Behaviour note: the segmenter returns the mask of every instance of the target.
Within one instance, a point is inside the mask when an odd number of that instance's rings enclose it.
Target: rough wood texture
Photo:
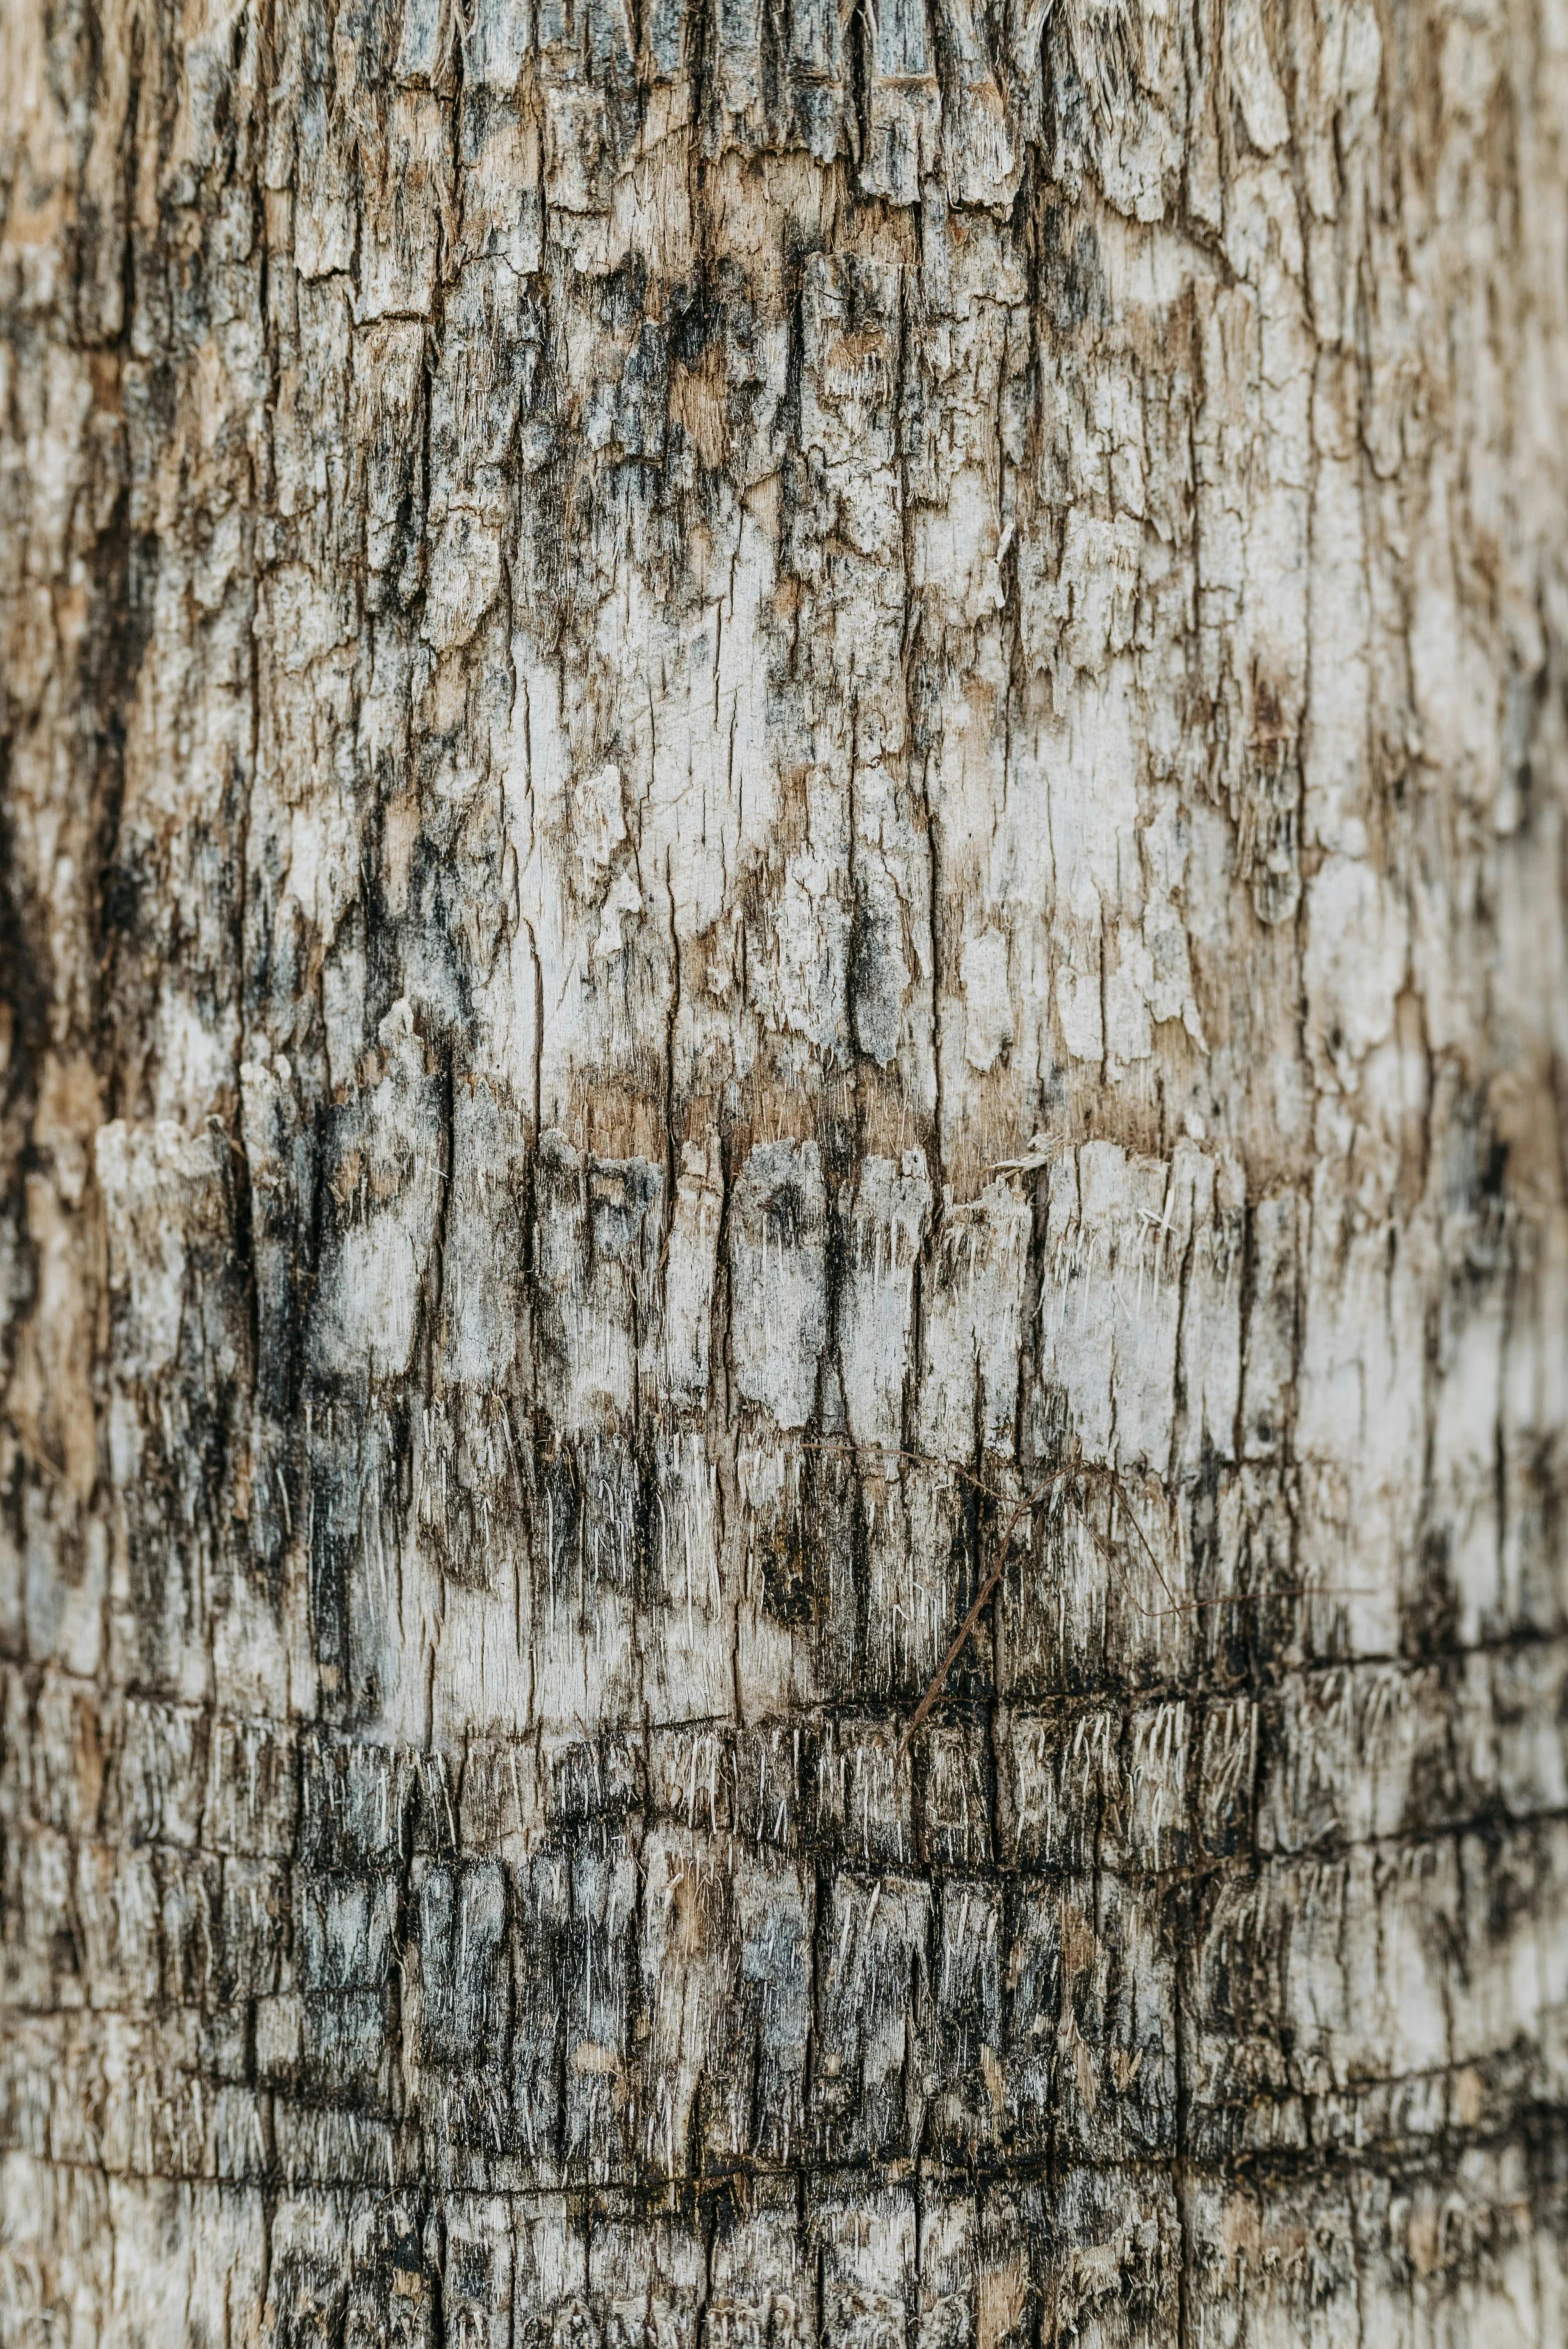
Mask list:
[[[0,2339],[8,2345],[416,2343],[476,2349],[1537,2344],[1568,2338],[1568,832],[1568,12],[1543,0],[579,0],[6,0],[0,14],[3,1529],[0,1535]],[[1120,1475],[1057,1486],[927,1727],[899,1740],[1020,1492],[1074,1458]]]

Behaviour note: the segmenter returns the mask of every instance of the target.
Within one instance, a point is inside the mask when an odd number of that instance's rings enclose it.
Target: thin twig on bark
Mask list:
[[[1233,1592],[1210,1598],[1178,1599],[1137,1516],[1120,1474],[1108,1465],[1075,1459],[1056,1468],[1014,1503],[997,1546],[994,1561],[899,1741],[901,1758],[946,1689],[948,1678],[1002,1579],[1015,1531],[1055,1492],[1074,1483],[1097,1485],[1110,1492],[1113,1506],[1121,1506],[1169,1604],[1150,1608],[1139,1598],[1113,1545],[1081,1511],[1078,1520],[1119,1582],[1130,1604],[1145,1620],[1157,1621],[1238,1604],[1293,1598],[1331,1598],[1375,1595],[1363,1586],[1283,1585],[1260,1591]],[[805,1449],[854,1453],[869,1451],[916,1465],[945,1469],[966,1481],[974,1490],[1004,1507],[1009,1498],[963,1463],[902,1448],[857,1445],[844,1439],[813,1439]]]

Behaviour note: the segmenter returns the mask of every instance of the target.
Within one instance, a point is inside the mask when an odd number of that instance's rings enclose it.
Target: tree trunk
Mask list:
[[[1568,2326],[1568,701],[1568,21],[1559,0],[714,0],[6,0],[0,32],[3,1529],[0,1534],[0,2343],[707,2348],[1562,2343]]]

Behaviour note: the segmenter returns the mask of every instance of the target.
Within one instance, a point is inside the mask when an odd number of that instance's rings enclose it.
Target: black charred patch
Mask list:
[[[1401,1646],[1404,1653],[1414,1658],[1434,1657],[1451,1650],[1457,1643],[1459,1628],[1459,1597],[1452,1570],[1451,1536],[1445,1527],[1430,1528],[1422,1543],[1414,1588],[1404,1596],[1401,1607]]]
[[[47,1040],[50,960],[44,926],[34,918],[24,890],[9,803],[10,738],[0,735],[0,1002],[9,1014],[9,1051],[2,1107],[7,1109],[35,1084],[37,1062]]]
[[[1039,292],[1052,326],[1060,333],[1073,333],[1086,326],[1100,326],[1108,322],[1109,306],[1105,276],[1094,227],[1067,207],[1048,202],[1039,215],[1037,259]]]
[[[780,1624],[798,1626],[810,1622],[814,1613],[814,1567],[808,1538],[797,1514],[792,1514],[768,1541],[759,1545],[759,1563],[762,1571],[764,1606],[771,1617]]]

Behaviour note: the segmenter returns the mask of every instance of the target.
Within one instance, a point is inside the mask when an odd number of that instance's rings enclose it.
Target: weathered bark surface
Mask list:
[[[436,2344],[1562,2343],[1568,2323],[1568,1209],[1565,1204],[1568,491],[1568,19],[1560,0],[879,0],[469,0],[7,0],[0,14],[3,1530],[0,1534],[0,2341]],[[1020,1492],[1073,1459],[1120,1475],[1057,1484],[930,1724],[898,1743]]]

